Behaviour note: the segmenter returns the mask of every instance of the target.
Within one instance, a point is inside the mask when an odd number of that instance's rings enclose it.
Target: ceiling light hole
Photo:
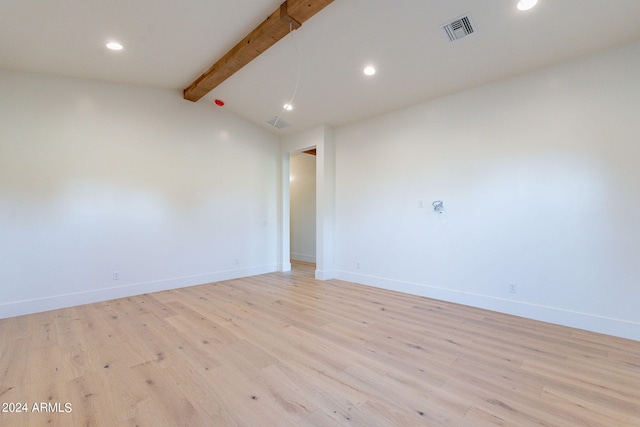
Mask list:
[[[123,45],[117,42],[108,42],[106,45],[107,48],[111,50],[118,51],[123,49]]]
[[[524,11],[528,10],[532,8],[537,4],[538,0],[520,0],[517,4],[517,8],[522,11]]]
[[[283,107],[286,111],[290,111],[294,108],[293,107],[291,104],[287,103],[288,104],[284,104]]]
[[[363,69],[363,73],[368,76],[371,76],[375,74],[376,73],[376,69],[372,66],[368,66]]]

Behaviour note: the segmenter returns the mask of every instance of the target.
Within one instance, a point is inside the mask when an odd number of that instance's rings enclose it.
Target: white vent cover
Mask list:
[[[468,15],[456,19],[446,24],[442,27],[449,39],[449,41],[454,41],[474,33],[474,29],[472,25],[470,17]]]
[[[291,126],[291,124],[282,120],[277,117],[279,116],[274,116],[273,118],[266,122],[278,129],[282,129]]]

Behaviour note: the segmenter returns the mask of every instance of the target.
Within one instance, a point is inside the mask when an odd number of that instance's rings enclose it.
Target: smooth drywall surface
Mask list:
[[[317,238],[316,247],[317,267],[314,278],[321,280],[329,280],[334,278],[335,262],[335,191],[336,187],[335,178],[335,136],[332,128],[324,125],[323,140],[321,145],[317,146],[316,175],[316,186],[318,196],[316,206],[317,228],[316,232]]]
[[[360,282],[640,340],[640,142],[640,44],[636,43],[546,69],[336,129],[336,277]],[[432,209],[433,201],[443,201],[441,214]]]
[[[202,283],[276,270],[277,264],[277,176],[279,139],[206,101],[194,103],[183,100],[178,92],[142,87],[1,71],[0,78],[0,284],[0,317],[8,316],[156,290]]]
[[[290,207],[291,259],[293,260],[316,263],[316,156],[299,152],[290,157]]]

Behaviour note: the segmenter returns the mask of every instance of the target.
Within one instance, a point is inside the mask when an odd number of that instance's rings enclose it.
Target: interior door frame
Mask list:
[[[284,137],[280,145],[279,174],[280,200],[278,218],[278,270],[283,271],[291,271],[290,246],[290,158],[291,154],[315,148],[316,152],[316,265],[315,278],[321,280],[326,280],[334,278],[335,185],[335,150],[333,130],[326,125],[322,125],[309,131],[289,137]]]

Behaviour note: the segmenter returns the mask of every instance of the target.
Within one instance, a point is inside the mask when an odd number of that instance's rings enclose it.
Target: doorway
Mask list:
[[[333,278],[334,273],[335,185],[335,148],[333,130],[324,124],[303,133],[284,138],[280,143],[281,153],[279,164],[279,178],[278,243],[278,270],[283,271],[291,271],[290,230],[290,158],[297,153],[315,148],[316,154],[315,210],[316,214],[315,225],[315,257],[316,263],[315,278],[319,280],[328,280]]]
[[[290,201],[290,259],[292,263],[316,264],[316,148],[290,154],[290,189],[289,193]]]

